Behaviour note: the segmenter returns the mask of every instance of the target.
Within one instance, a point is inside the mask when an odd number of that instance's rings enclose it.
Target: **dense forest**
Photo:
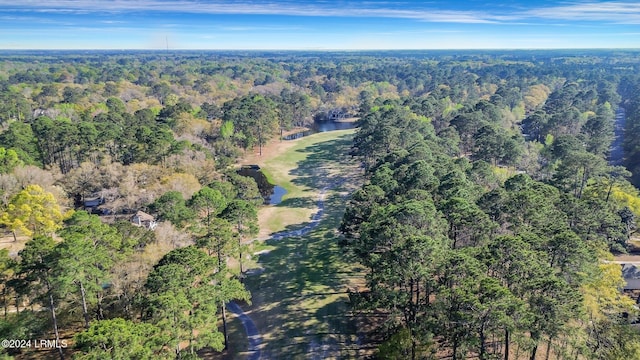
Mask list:
[[[242,282],[251,241],[258,233],[257,211],[264,203],[255,180],[237,174],[236,164],[246,152],[262,152],[264,146],[287,133],[338,117],[358,118],[350,160],[363,164],[363,186],[351,195],[339,229],[343,255],[365,267],[365,284],[349,291],[351,314],[370,325],[357,333],[377,350],[371,355],[387,359],[640,359],[640,335],[633,325],[637,311],[634,300],[622,291],[621,265],[611,262],[613,256],[633,251],[640,207],[640,142],[640,52],[602,51],[427,52],[326,52],[0,52],[0,225],[4,235],[0,253],[1,333],[5,339],[53,338],[69,346],[53,348],[59,358],[96,359],[197,358],[199,351],[223,352],[228,343],[226,303],[233,300],[250,301],[251,295]],[[0,349],[0,358],[35,358],[33,349]],[[154,215],[153,227],[135,226],[128,220],[133,214]],[[623,157],[614,159],[614,146],[622,148]],[[624,128],[624,138],[616,138],[616,128]]]

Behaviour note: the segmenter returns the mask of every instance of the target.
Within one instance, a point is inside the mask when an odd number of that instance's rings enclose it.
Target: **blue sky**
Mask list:
[[[170,49],[292,49],[297,50],[428,49],[640,48],[640,1],[582,1],[515,0],[511,1],[475,0],[426,1],[364,0],[345,1],[313,0],[306,1],[278,0],[217,1],[206,0],[0,0],[0,49],[165,49],[168,43]]]

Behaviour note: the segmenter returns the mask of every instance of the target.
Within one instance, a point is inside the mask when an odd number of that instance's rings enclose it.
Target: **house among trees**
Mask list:
[[[99,194],[95,194],[89,197],[85,197],[83,204],[84,204],[85,209],[91,210],[99,206],[100,205],[104,204],[105,200],[103,196]]]
[[[625,281],[624,290],[632,291],[633,290],[640,290],[640,269],[637,264],[633,263],[627,263],[622,265],[622,274]]]
[[[157,222],[155,220],[153,216],[142,211],[137,211],[135,215],[130,220],[133,225],[141,227],[144,227],[149,230],[153,230],[157,226]]]
[[[334,121],[340,121],[352,116],[352,114],[350,114],[348,109],[344,108],[339,108],[341,109],[332,109],[327,112],[327,120]]]

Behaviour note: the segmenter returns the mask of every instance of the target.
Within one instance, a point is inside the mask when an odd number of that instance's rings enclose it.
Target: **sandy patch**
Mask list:
[[[18,252],[22,250],[27,242],[30,238],[23,236],[17,236],[18,242],[14,241],[13,235],[6,236],[0,237],[0,249],[8,249],[9,256],[14,257],[18,256]]]
[[[619,263],[640,263],[640,255],[620,255],[614,257],[614,262]]]
[[[284,140],[274,139],[262,147],[262,155],[260,155],[260,149],[257,147],[247,151],[240,159],[238,163],[242,165],[251,165],[256,164],[263,167],[267,161],[284,153],[298,143],[302,138],[291,140]],[[297,130],[284,133],[285,136],[290,133],[305,131],[305,128],[301,128]]]

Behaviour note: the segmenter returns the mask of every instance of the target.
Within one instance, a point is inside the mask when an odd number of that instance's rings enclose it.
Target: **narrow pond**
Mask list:
[[[283,137],[283,140],[292,140],[296,139],[316,133],[331,131],[340,130],[344,130],[351,129],[355,127],[356,123],[355,121],[315,121],[311,127],[311,129],[288,135]]]
[[[264,204],[271,205],[279,204],[282,201],[282,197],[288,192],[283,187],[276,185],[270,183],[257,165],[246,165],[236,172],[240,175],[250,177],[256,181],[258,188],[264,200]]]

